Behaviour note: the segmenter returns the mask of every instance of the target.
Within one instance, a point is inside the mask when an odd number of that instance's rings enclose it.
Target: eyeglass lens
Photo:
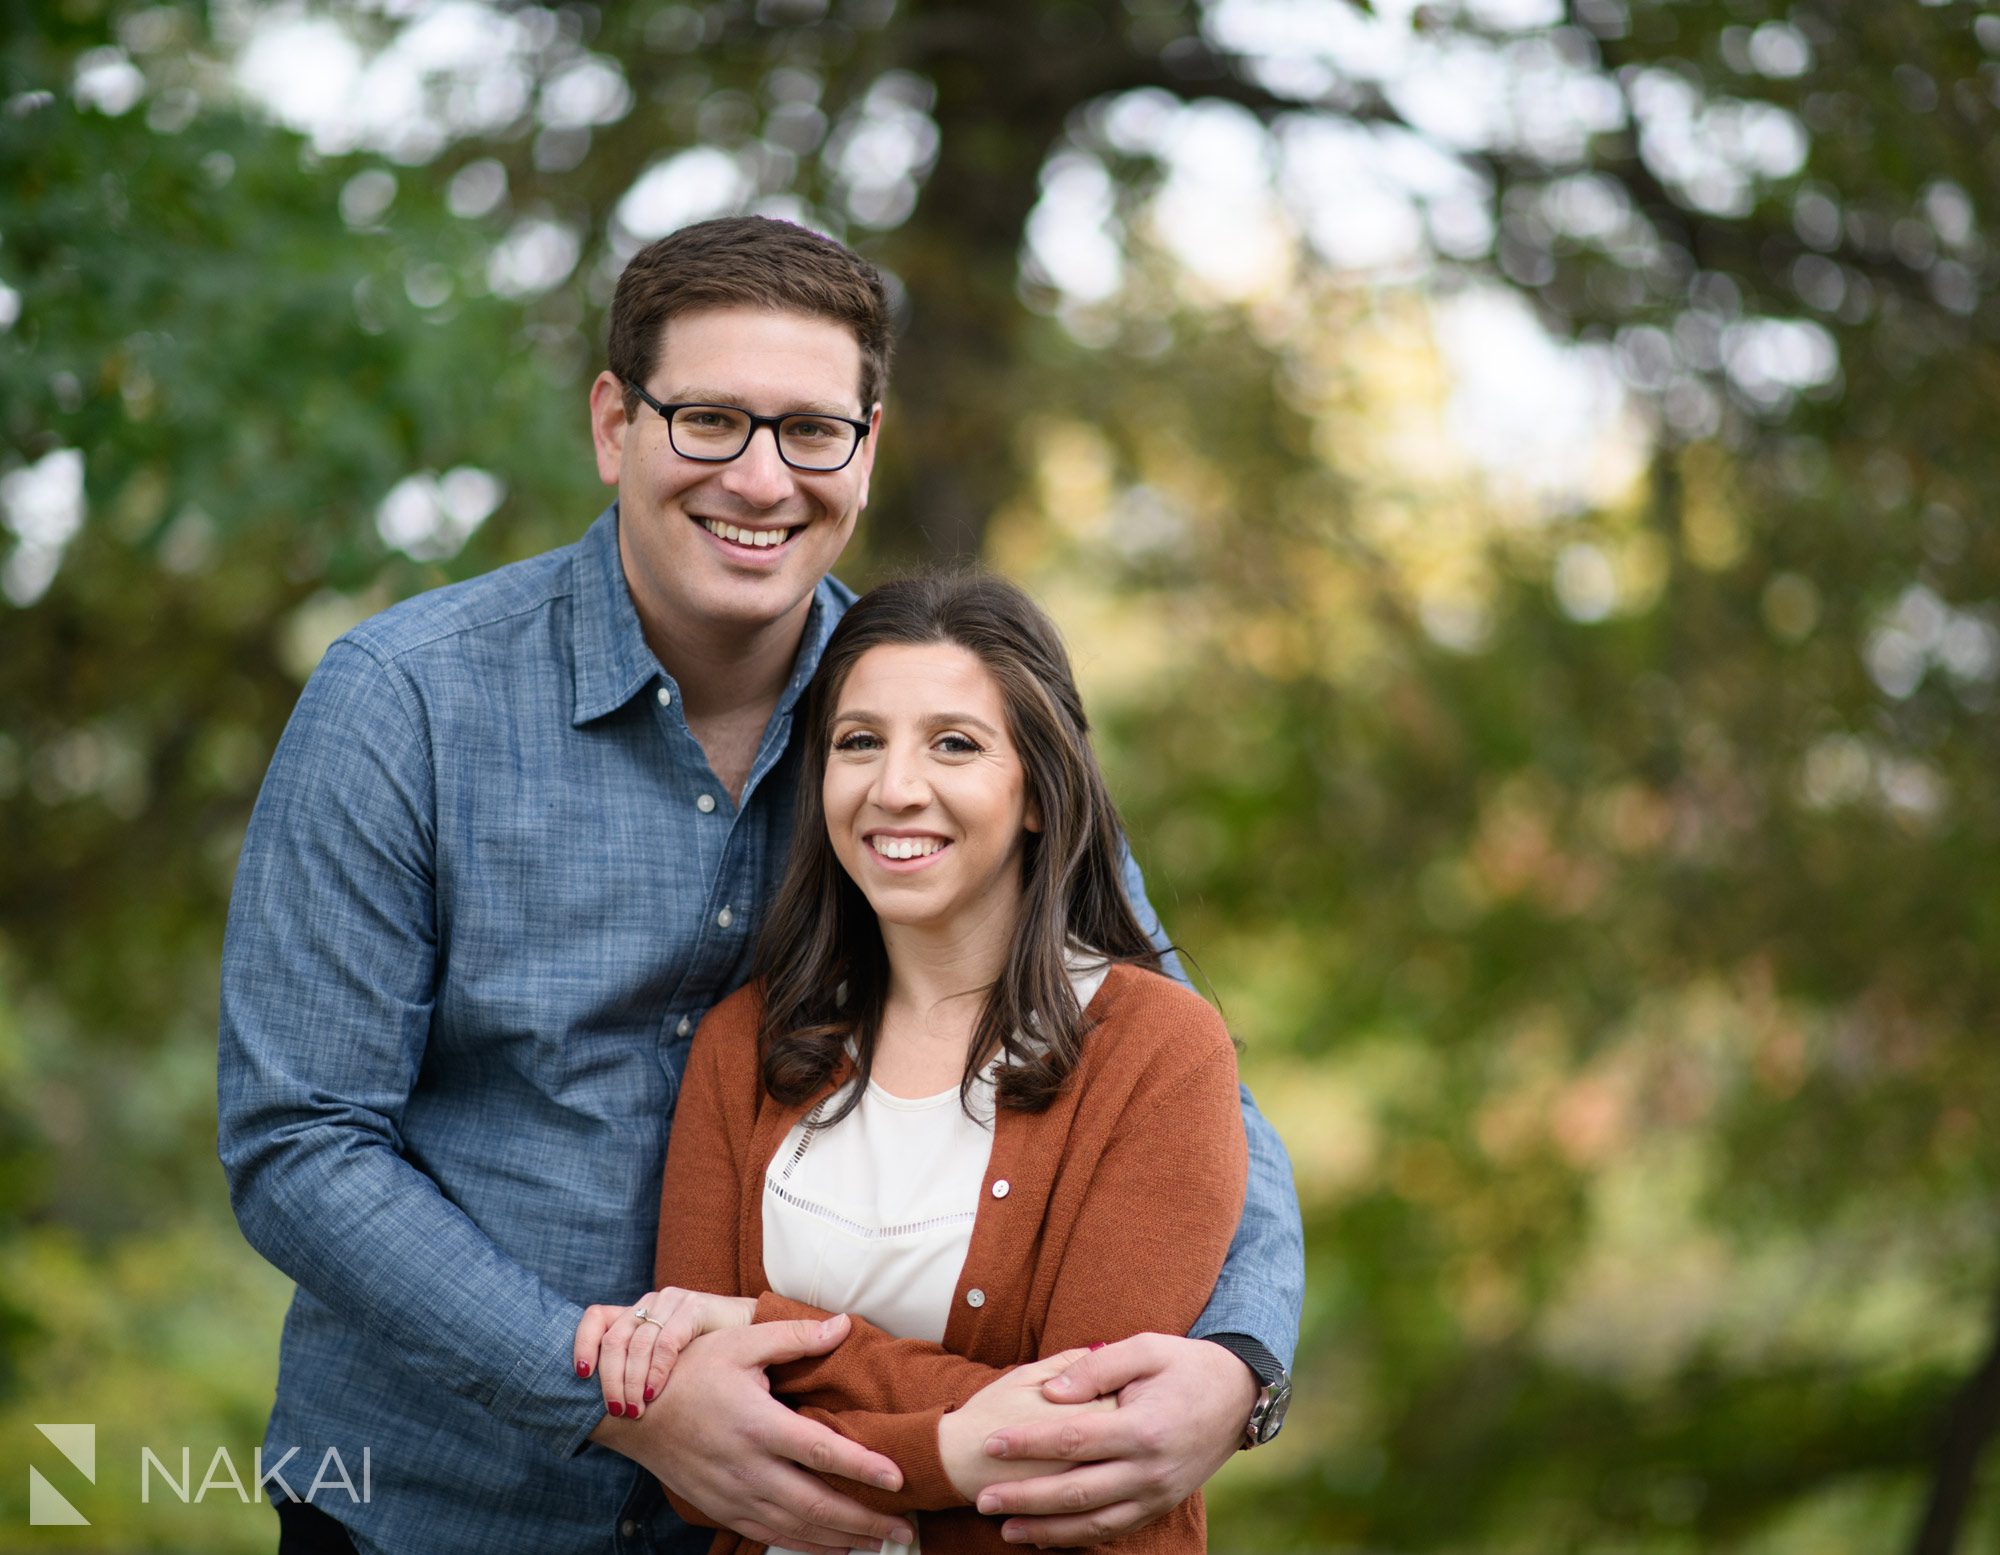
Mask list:
[[[747,446],[754,424],[744,411],[729,406],[691,405],[676,408],[668,425],[676,451],[686,458],[724,461],[738,456]],[[779,450],[786,462],[809,471],[841,468],[851,457],[859,437],[855,428],[843,422],[802,413],[784,416],[775,427]]]

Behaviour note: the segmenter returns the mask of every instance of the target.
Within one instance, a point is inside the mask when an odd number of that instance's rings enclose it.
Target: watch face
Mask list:
[[[1252,1426],[1256,1442],[1260,1445],[1270,1442],[1278,1433],[1285,1419],[1291,1396],[1290,1378],[1281,1377],[1255,1411]]]

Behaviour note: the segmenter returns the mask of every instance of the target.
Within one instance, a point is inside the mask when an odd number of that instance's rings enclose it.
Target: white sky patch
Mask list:
[[[1066,150],[1053,157],[1043,171],[1041,196],[1026,224],[1027,251],[1039,274],[1075,302],[1099,302],[1115,294],[1123,282],[1123,251],[1114,224],[1116,202],[1113,181],[1101,161],[1084,153]]]
[[[84,516],[84,457],[78,449],[57,449],[36,462],[0,477],[0,520],[15,537],[15,545],[0,570],[0,589],[14,605],[25,607],[41,597],[55,578],[66,546],[80,530]]]
[[[1426,230],[1416,198],[1418,189],[1443,196],[1471,185],[1470,175],[1451,176],[1456,165],[1410,137],[1383,137],[1357,125],[1330,120],[1300,118],[1280,128],[1281,192],[1315,250],[1336,268],[1381,272],[1421,263],[1427,256]]]
[[[1433,331],[1455,382],[1445,416],[1450,435],[1478,465],[1553,508],[1572,507],[1603,498],[1630,474],[1637,431],[1609,350],[1556,341],[1514,295],[1496,287],[1468,290],[1433,304]],[[1607,458],[1607,450],[1626,450],[1628,458]]]
[[[1721,350],[1724,366],[1734,386],[1765,410],[1780,409],[1801,392],[1833,382],[1839,371],[1838,349],[1832,335],[1819,324],[1803,320],[1753,319],[1730,325],[1723,331]]]
[[[368,148],[409,164],[427,161],[457,137],[499,131],[526,113],[534,90],[534,69],[543,41],[529,19],[465,0],[439,0],[409,7],[410,21],[372,58],[335,20],[290,9],[255,24],[235,65],[238,86],[270,117],[310,136],[316,148],[330,155]],[[556,113],[602,123],[629,108],[629,88],[603,79],[616,69],[597,56],[586,56],[550,74]]]
[[[455,555],[506,497],[506,483],[491,472],[471,466],[459,466],[440,476],[426,470],[407,477],[393,486],[376,510],[377,531],[385,543],[421,561],[445,560]]]
[[[740,210],[755,188],[736,158],[714,147],[696,147],[654,164],[646,170],[620,200],[614,213],[618,225],[635,238],[651,241],[690,223]]]
[[[864,225],[883,231],[901,224],[914,210],[921,183],[935,164],[940,142],[938,127],[929,112],[935,93],[928,82],[907,72],[887,72],[869,88],[858,113],[845,117],[827,141],[826,158],[841,183],[849,216]]]
[[[537,216],[519,221],[493,250],[488,262],[488,280],[494,291],[513,298],[534,296],[563,282],[575,267],[581,251],[580,239],[573,228],[549,218]]]
[[[109,46],[89,50],[78,59],[73,80],[72,92],[78,104],[114,116],[122,115],[136,105],[144,94],[146,84],[145,77],[121,48]]]
[[[1208,289],[1224,299],[1246,299],[1287,277],[1293,239],[1271,187],[1270,142],[1255,117],[1233,105],[1210,102],[1191,105],[1175,121],[1166,150],[1170,170],[1153,206],[1160,238],[1181,265]]]

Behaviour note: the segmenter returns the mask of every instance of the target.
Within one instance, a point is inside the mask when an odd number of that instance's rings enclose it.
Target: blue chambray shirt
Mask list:
[[[574,1376],[571,1341],[585,1303],[631,1301],[649,1287],[668,1130],[690,1037],[706,1011],[746,979],[753,942],[788,849],[796,775],[792,712],[852,591],[830,578],[818,585],[793,671],[764,734],[739,806],[714,776],[682,717],[679,689],[648,650],[619,563],[615,503],[576,544],[395,606],[338,640],[310,679],[275,755],[250,822],[232,896],[223,961],[219,1076],[220,1152],[245,1236],[299,1286],[286,1320],[265,1456],[292,1490],[344,1522],[364,1551],[639,1552],[705,1548],[709,1532],[685,1529],[631,1462],[585,1440],[603,1413],[598,1384]],[[1195,1333],[1247,1333],[1289,1363],[1304,1286],[1299,1221],[1283,1147],[1245,1100],[1253,1163],[1246,1215],[1215,1298]],[[1158,927],[1130,861],[1127,878],[1143,919]]]

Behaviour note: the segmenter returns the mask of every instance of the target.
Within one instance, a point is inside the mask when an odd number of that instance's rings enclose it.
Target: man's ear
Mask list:
[[[617,485],[622,469],[624,440],[631,426],[625,411],[625,389],[621,381],[608,370],[598,375],[591,388],[589,402],[592,436],[599,476],[606,485]]]

